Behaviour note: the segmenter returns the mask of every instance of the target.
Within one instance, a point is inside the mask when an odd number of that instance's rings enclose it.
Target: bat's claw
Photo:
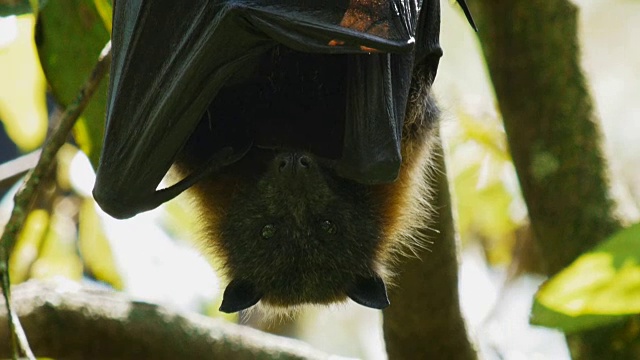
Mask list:
[[[365,46],[360,46],[360,48],[361,50],[369,53],[373,53],[380,52],[380,50],[373,48]]]
[[[384,38],[389,38],[390,28],[388,14],[388,4],[386,1],[374,0],[352,0],[349,7],[345,13],[341,21],[340,26],[360,32]],[[337,46],[344,45],[344,41],[334,39],[328,42],[328,46]],[[361,44],[360,49],[367,52],[379,52],[379,50]]]
[[[208,168],[212,171],[216,171],[224,167],[232,164],[238,161],[244,157],[249,151],[254,144],[250,141],[243,146],[235,148],[229,146],[223,148],[214,154],[210,159],[208,163]]]

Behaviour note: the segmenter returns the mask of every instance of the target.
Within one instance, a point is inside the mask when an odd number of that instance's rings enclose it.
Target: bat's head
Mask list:
[[[254,149],[239,162],[209,181],[205,181],[196,187],[200,195],[217,201],[206,204],[209,220],[207,233],[215,252],[223,257],[226,276],[231,280],[225,291],[221,311],[234,312],[248,308],[258,302],[273,307],[289,307],[301,304],[325,304],[344,300],[348,297],[363,305],[374,308],[385,308],[388,304],[385,285],[379,273],[380,267],[375,260],[382,241],[382,219],[376,202],[369,187],[337,176],[316,157],[310,153],[298,151],[279,151]]]

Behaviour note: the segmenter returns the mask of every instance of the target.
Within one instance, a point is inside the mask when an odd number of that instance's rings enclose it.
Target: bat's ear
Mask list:
[[[386,287],[382,279],[377,274],[370,277],[358,277],[352,285],[347,291],[347,296],[357,303],[364,306],[376,309],[385,309],[390,303],[387,296]]]
[[[225,290],[222,303],[219,309],[221,312],[232,313],[246,309],[256,304],[263,296],[258,292],[253,284],[245,280],[232,280]]]

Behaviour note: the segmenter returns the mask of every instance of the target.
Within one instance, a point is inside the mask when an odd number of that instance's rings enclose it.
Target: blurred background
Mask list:
[[[196,227],[188,199],[179,198],[158,209],[125,221],[114,220],[102,212],[91,199],[94,176],[90,160],[79,148],[91,154],[91,141],[77,140],[99,138],[100,129],[91,129],[92,118],[101,116],[100,95],[94,110],[88,109],[75,132],[76,142],[66,145],[58,156],[55,180],[37,202],[10,260],[12,281],[16,284],[32,279],[62,279],[122,290],[136,299],[242,322],[277,333],[299,338],[326,352],[365,359],[385,359],[380,313],[352,304],[308,310],[295,321],[285,321],[267,326],[254,319],[240,319],[217,312],[221,294],[220,283],[209,261],[197,251],[199,240],[192,230]],[[434,87],[443,112],[442,126],[450,180],[453,191],[460,246],[461,300],[469,329],[484,359],[569,359],[563,333],[527,324],[533,295],[545,278],[538,274],[525,207],[507,145],[492,88],[477,40],[454,1],[442,3],[442,42],[444,53]],[[590,85],[603,133],[614,190],[621,209],[630,219],[639,220],[640,195],[640,49],[636,40],[640,30],[640,0],[579,0],[582,65]],[[51,3],[41,14],[46,20],[37,31],[32,13],[0,17],[0,165],[0,179],[12,179],[12,173],[33,165],[35,157],[11,161],[40,148],[50,126],[50,120],[74,95],[86,75],[77,76],[78,80],[52,89],[44,78],[61,77],[75,68],[91,68],[96,58],[81,59],[68,70],[60,59],[86,45],[70,41],[60,45],[48,40],[52,31],[73,32],[72,25],[56,24],[56,14],[69,10]],[[100,50],[110,32],[110,14],[95,1],[90,9],[100,21],[86,32]],[[18,182],[1,180],[0,227],[7,221]]]

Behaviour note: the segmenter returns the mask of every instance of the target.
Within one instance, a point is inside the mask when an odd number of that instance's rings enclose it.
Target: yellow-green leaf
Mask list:
[[[48,212],[42,209],[36,209],[29,214],[17,240],[16,245],[11,255],[9,265],[11,279],[14,284],[20,283],[28,279],[31,266],[38,257],[42,242],[47,232],[49,221],[49,216]]]
[[[591,327],[610,322],[617,318],[640,313],[640,223],[615,234],[593,250],[582,255],[569,266],[545,283],[537,293],[532,314],[532,323],[565,329],[581,329],[586,326]],[[565,316],[554,318],[549,315],[550,311]]]
[[[83,275],[83,264],[77,253],[76,244],[76,236],[75,225],[71,219],[65,215],[53,212],[49,230],[44,240],[38,260],[33,265],[31,271],[31,277],[39,279],[45,279],[54,278],[60,276],[73,280],[79,281]]]
[[[33,37],[34,18],[30,13],[18,17],[0,18],[0,118],[3,122],[8,135],[22,151],[27,152],[35,149],[41,145],[44,140],[47,129],[47,113],[45,97],[46,83],[38,59]]]

